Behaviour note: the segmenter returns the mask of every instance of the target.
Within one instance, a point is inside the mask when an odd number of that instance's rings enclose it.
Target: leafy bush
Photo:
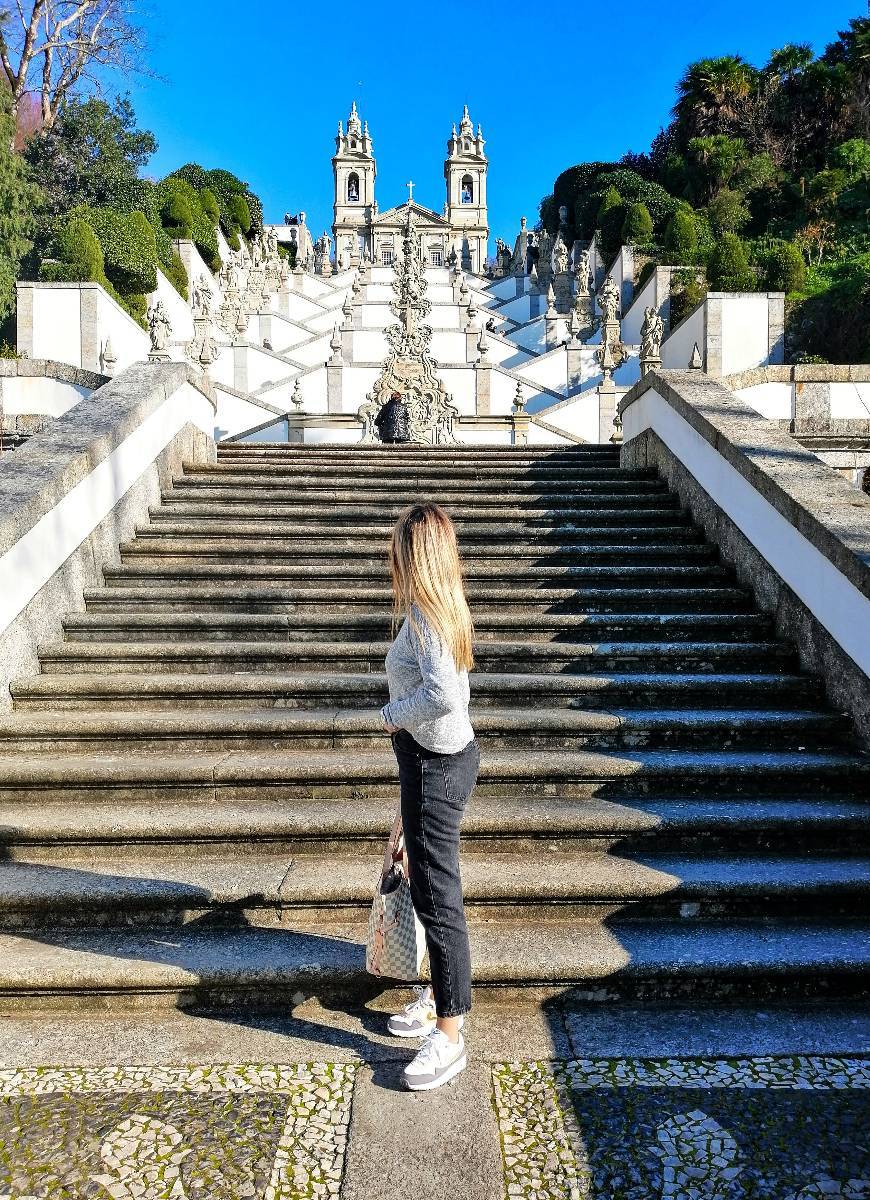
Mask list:
[[[103,252],[106,276],[121,296],[127,298],[154,291],[156,287],[157,248],[154,231],[142,212],[122,213],[110,208],[81,209],[80,214],[95,232]]]
[[[708,263],[707,272],[711,290],[729,292],[754,291],[757,286],[756,277],[750,266],[745,246],[739,237],[733,233],[725,232],[715,245]]]
[[[199,198],[203,210],[213,225],[217,226],[220,221],[220,211],[217,200],[213,192],[208,188],[204,188],[199,191]]]
[[[670,329],[674,328],[703,300],[707,293],[707,288],[703,275],[696,270],[682,268],[672,273],[671,280],[670,319]]]
[[[722,188],[707,205],[707,214],[713,229],[718,233],[730,232],[735,234],[746,225],[750,217],[749,209],[742,195],[734,189]]]
[[[185,180],[169,177],[157,185],[160,220],[171,238],[191,238],[196,215],[201,208],[197,192]]]
[[[600,233],[600,249],[605,260],[609,262],[616,254],[619,248],[621,232],[625,214],[625,209],[622,198],[616,188],[611,186],[604,194],[596,215],[596,226]]]
[[[188,301],[188,286],[189,282],[187,272],[183,262],[177,251],[173,249],[170,262],[164,268],[164,274],[184,300]]]
[[[52,258],[42,262],[40,269],[40,278],[49,282],[80,281],[106,282],[103,251],[94,230],[80,215],[73,215],[66,220],[57,232],[52,247]]]
[[[622,243],[635,245],[648,243],[653,237],[653,222],[648,208],[642,202],[636,201],[627,206],[621,232]]]
[[[762,269],[765,288],[772,291],[782,291],[787,293],[802,292],[806,282],[806,268],[803,257],[798,248],[792,243],[780,240],[774,240],[772,245],[759,255],[759,264]]]
[[[193,231],[193,241],[202,258],[211,271],[217,273],[221,268],[221,262],[216,229],[206,214],[201,210],[195,217]]]
[[[786,338],[788,345],[809,355],[822,355],[826,361],[837,363],[870,363],[870,253],[832,265],[826,270],[824,280],[810,281],[816,286],[823,282],[826,287],[791,307],[787,320]]]
[[[239,230],[246,237],[251,231],[251,215],[249,206],[244,195],[240,194],[233,194],[228,201],[228,211],[235,229]]]
[[[663,246],[666,263],[677,265],[689,265],[697,260],[699,244],[698,224],[695,217],[688,205],[679,205],[668,220],[664,233]]]

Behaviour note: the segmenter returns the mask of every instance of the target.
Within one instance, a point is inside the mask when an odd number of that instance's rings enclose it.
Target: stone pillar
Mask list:
[[[476,402],[475,410],[478,415],[487,416],[491,415],[491,377],[492,371],[491,364],[487,361],[475,364]]]
[[[342,362],[347,365],[353,364],[353,326],[344,326],[341,331],[341,348]]]
[[[722,319],[723,297],[719,295],[708,295],[705,304],[705,332],[706,352],[704,356],[704,368],[707,374],[715,376],[722,376]]]
[[[568,396],[580,391],[582,387],[582,343],[578,338],[572,337],[568,343],[566,350],[567,356],[567,384]]]
[[[236,390],[248,392],[248,372],[247,368],[248,350],[247,346],[243,345],[233,345],[233,385]]]
[[[528,440],[530,421],[529,414],[523,410],[512,412],[511,417],[512,432],[511,440],[511,444],[515,446],[523,446],[528,444]]]
[[[616,412],[616,402],[617,396],[615,384],[610,376],[606,376],[602,383],[598,386],[597,391],[599,410],[599,442],[604,443],[610,441],[614,431],[614,419]]]
[[[16,343],[18,352],[30,358],[34,358],[34,295],[35,289],[32,284],[19,282],[16,284],[17,298],[17,312]]]
[[[287,280],[282,283],[278,290],[276,300],[276,310],[279,315],[289,318],[290,291],[294,282],[292,278],[294,273],[291,273]]]
[[[81,368],[100,373],[100,354],[101,348],[98,332],[99,285],[86,283],[80,285],[80,340]]]
[[[518,297],[523,295],[525,291],[525,271],[523,273],[515,276],[515,296]]]
[[[271,347],[273,345],[272,338],[272,314],[259,314],[259,340],[261,345],[268,341]]]
[[[343,364],[330,361],[327,365],[327,412],[332,413],[338,413],[342,411],[342,380]]]
[[[556,306],[558,311],[563,314],[570,312],[572,305],[572,296],[573,276],[570,271],[565,272],[561,272],[555,275],[555,290]]]
[[[785,360],[784,337],[785,313],[785,293],[768,293],[768,363],[772,365],[783,364]]]
[[[831,383],[814,381],[802,382],[796,381],[793,386],[792,415],[793,422],[816,429],[829,427],[831,408]]]
[[[555,295],[552,283],[548,290],[547,299],[548,303],[545,318],[545,335],[546,347],[548,351],[554,349],[559,343],[559,318],[555,303]]]
[[[473,321],[465,328],[466,350],[466,363],[475,363],[478,358],[478,344],[480,336],[480,330],[476,327],[477,321]]]

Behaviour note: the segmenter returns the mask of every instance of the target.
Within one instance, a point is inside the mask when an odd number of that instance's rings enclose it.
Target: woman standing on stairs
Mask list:
[[[426,1041],[404,1072],[404,1083],[412,1090],[431,1090],[446,1082],[466,1066],[462,1016],[471,1009],[471,963],[459,868],[460,824],[465,806],[477,780],[480,753],[468,715],[469,690],[468,671],[473,665],[473,628],[463,582],[455,530],[449,516],[435,503],[412,505],[398,517],[389,545],[395,620],[405,617],[385,660],[391,701],[380,710],[398,762],[403,825],[413,906],[425,930],[432,982],[403,1012],[390,1018],[389,1032],[406,1037],[424,1036]]]

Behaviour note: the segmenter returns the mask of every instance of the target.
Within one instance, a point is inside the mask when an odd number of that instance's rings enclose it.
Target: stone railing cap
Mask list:
[[[27,378],[47,378],[95,389],[106,383],[110,377],[78,367],[57,361],[23,357],[16,359],[0,359],[0,379],[12,377]]]
[[[189,364],[144,362],[133,365],[83,399],[20,449],[3,457],[0,467],[0,555],[7,551],[105,458],[171,395],[188,383],[205,395],[214,410],[216,406],[212,384]]]
[[[655,391],[784,517],[862,593],[870,599],[870,500],[778,426],[747,405],[724,385],[699,371],[655,370],[646,374],[622,399],[619,410],[623,414],[650,389]]]

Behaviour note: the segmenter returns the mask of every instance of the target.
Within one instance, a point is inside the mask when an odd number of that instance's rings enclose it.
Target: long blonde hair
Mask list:
[[[392,579],[394,627],[406,615],[421,643],[422,633],[412,611],[414,603],[452,654],[457,669],[471,669],[473,665],[473,624],[466,597],[455,529],[449,515],[435,503],[413,504],[401,512],[393,529],[389,544],[388,555]]]

